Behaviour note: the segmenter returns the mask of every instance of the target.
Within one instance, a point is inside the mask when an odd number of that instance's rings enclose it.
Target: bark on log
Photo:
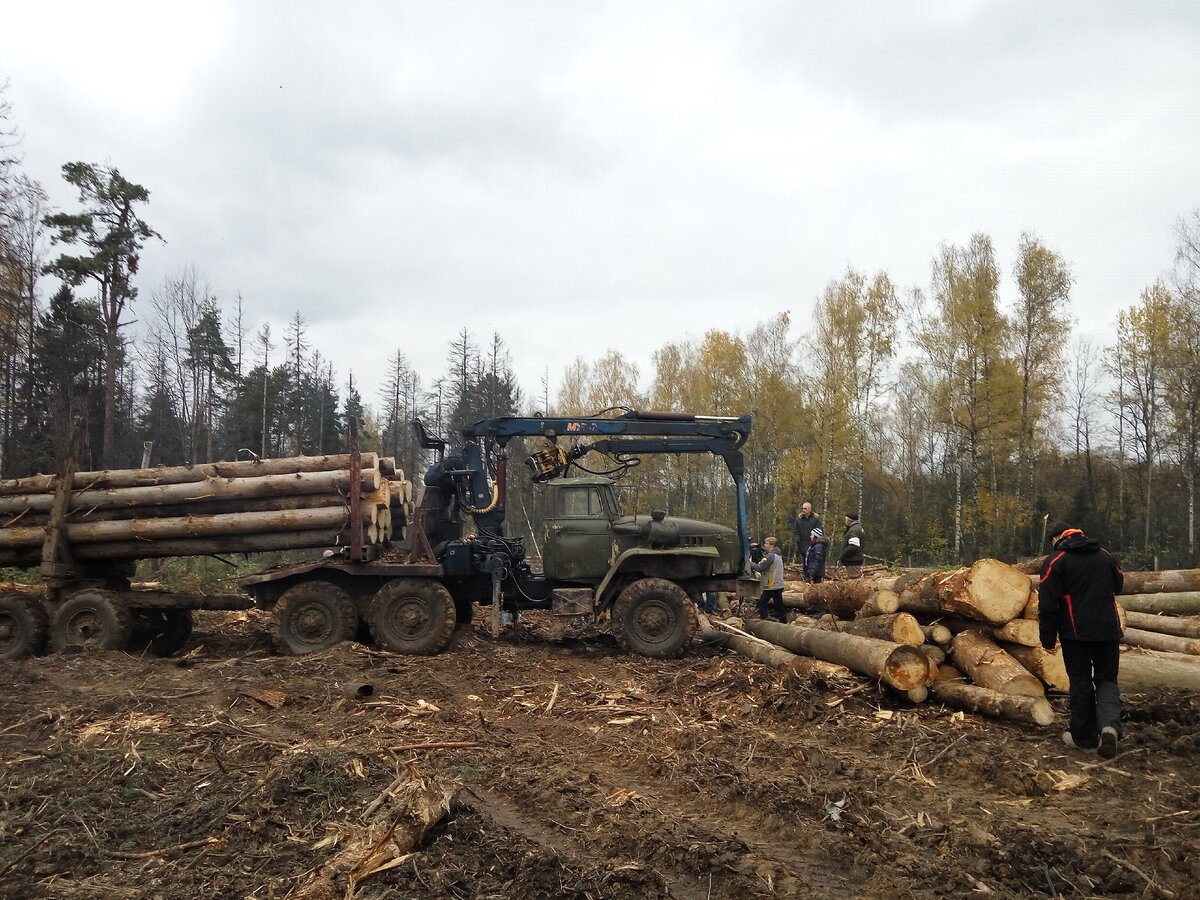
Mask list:
[[[76,472],[71,483],[74,490],[117,488],[198,482],[211,478],[238,478],[271,475],[279,475],[349,469],[350,454],[286,457],[272,459],[209,463],[186,466]],[[53,492],[56,475],[41,475],[0,481],[0,497],[15,494]],[[360,454],[362,469],[378,469],[378,456],[371,451]]]
[[[955,636],[950,645],[949,653],[955,664],[967,674],[975,684],[1003,693],[1027,696],[1042,696],[1044,692],[1041,681],[1021,666],[1019,662],[982,633],[977,631],[964,631]]]
[[[897,595],[897,604],[900,592],[914,581],[913,573],[905,573],[897,576],[890,574],[876,577],[827,581],[817,585],[805,585],[801,593],[808,608],[832,612],[842,618],[852,618],[866,603],[871,602],[879,614],[890,614],[899,610],[891,606],[891,600],[888,596],[876,597],[880,592],[890,591]]]
[[[347,499],[332,493],[326,497],[322,495],[239,500],[221,500],[153,507],[141,507],[126,509],[82,509],[69,512],[64,519],[67,524],[83,524],[95,522],[121,521],[139,518],[164,518],[272,511],[299,510],[326,508],[348,508]],[[42,526],[48,523],[49,515],[39,513],[4,519],[0,518],[0,528]]]
[[[1127,616],[1127,622],[1129,627],[1165,634],[1170,634],[1182,637],[1200,638],[1200,618],[1184,618],[1156,615],[1132,611],[1128,611]]]
[[[940,646],[928,644],[922,644],[918,648],[933,665],[934,669],[941,665],[946,659],[946,651]]]
[[[1027,722],[1043,726],[1051,725],[1054,720],[1053,710],[1044,696],[1026,696],[1003,693],[980,686],[949,680],[938,680],[929,686],[933,695],[950,706],[1009,721]]]
[[[276,497],[324,494],[344,494],[350,487],[348,469],[325,472],[270,475],[232,479],[212,478],[197,482],[80,491],[72,493],[69,510],[134,508],[186,503],[198,503],[226,499],[257,499]],[[53,494],[22,494],[0,497],[0,514],[10,515],[24,511],[47,512],[53,500]],[[369,493],[379,490],[380,482],[377,469],[363,470],[360,489]]]
[[[141,540],[82,544],[73,549],[73,557],[80,560],[144,559],[183,556],[199,556],[304,549],[324,549],[345,546],[349,543],[349,532],[332,529],[239,535],[227,535],[204,538],[181,538],[158,540]],[[35,548],[20,548],[16,550],[0,550],[0,565],[13,566],[32,566],[38,563],[41,553]]]
[[[873,616],[868,618],[833,622],[830,629],[849,634],[874,638],[894,643],[921,646],[925,640],[924,632],[914,616],[907,613],[897,613],[889,615]]]
[[[1039,647],[1041,643],[1040,638],[1040,624],[1038,620],[1020,618],[1012,620],[1004,624],[991,629],[992,636],[999,641],[1022,645],[1028,647]]]
[[[81,544],[149,539],[191,537],[325,529],[329,528],[341,530],[349,515],[341,508],[317,509],[276,511],[165,518],[144,518],[107,522],[68,524],[65,530],[73,551]],[[41,545],[45,533],[43,528],[17,528],[0,529],[0,551]],[[372,524],[377,511],[372,507],[364,511],[364,519]]]
[[[1122,641],[1127,644],[1133,646],[1162,651],[1191,655],[1200,655],[1200,639],[1189,638],[1132,628],[1125,628]]]
[[[1044,685],[1066,693],[1069,689],[1069,681],[1061,652],[1049,653],[1040,646],[1030,646],[1009,643],[1001,645],[1009,653],[1028,671],[1039,679]]]
[[[923,632],[927,641],[933,644],[944,646],[949,644],[953,637],[953,633],[944,625],[937,623],[923,626]]]
[[[1200,614],[1200,591],[1185,591],[1185,592],[1135,593],[1121,593],[1120,602],[1127,610],[1145,613],[1159,613],[1179,615],[1191,615]]]
[[[1121,654],[1118,681],[1121,689],[1137,691],[1166,687],[1178,688],[1200,692],[1200,662],[1196,657],[1150,650],[1128,650]]]
[[[1181,592],[1200,592],[1200,569],[1176,570],[1141,572],[1125,572],[1122,594],[1176,593]]]
[[[789,625],[761,620],[752,620],[745,623],[746,630],[759,637],[795,652],[843,665],[855,671],[881,680],[900,691],[906,691],[925,683],[928,677],[928,666],[925,658],[916,648],[865,637],[828,631],[819,628]]]
[[[701,641],[731,650],[750,659],[778,670],[804,676],[808,676],[817,673],[827,676],[852,675],[848,668],[809,657],[801,656],[754,638],[734,634],[714,628],[702,619],[700,633]]]

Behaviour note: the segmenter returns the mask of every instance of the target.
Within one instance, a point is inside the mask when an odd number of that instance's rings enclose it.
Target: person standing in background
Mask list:
[[[858,511],[850,511],[844,514],[846,526],[843,537],[843,547],[839,560],[839,565],[848,568],[852,577],[856,577],[865,559],[863,549],[864,532],[859,519]]]
[[[814,513],[811,502],[805,501],[801,506],[798,513],[793,522],[792,531],[793,541],[792,558],[803,562],[810,543],[809,538],[813,528],[823,528],[823,523],[820,517]]]
[[[820,526],[813,528],[810,534],[810,544],[805,554],[804,561],[804,581],[817,584],[824,582],[826,563],[830,541]]]

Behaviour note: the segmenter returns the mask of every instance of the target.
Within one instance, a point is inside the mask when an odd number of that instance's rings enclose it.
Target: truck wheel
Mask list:
[[[61,653],[70,648],[85,650],[124,650],[128,645],[133,630],[133,618],[126,604],[111,592],[100,590],[85,590],[71,596],[60,605],[50,621],[50,635],[53,649]]]
[[[41,602],[14,592],[0,593],[0,661],[15,660],[40,653],[45,647],[48,625],[48,616]]]
[[[302,655],[327,649],[344,640],[352,640],[356,634],[358,623],[357,609],[346,590],[328,582],[316,580],[303,582],[287,589],[279,598],[274,608],[274,636],[277,647],[283,652],[293,655]]]
[[[646,578],[634,582],[625,588],[617,599],[612,612],[615,636],[621,647],[628,652],[655,658],[675,658],[681,656],[693,641],[698,625],[694,605],[684,590],[672,582],[659,578]]]
[[[159,657],[169,657],[184,647],[191,636],[193,625],[192,611],[188,609],[167,609],[145,608],[134,611],[134,633],[129,647],[135,652],[147,650],[153,655]]]
[[[387,583],[376,593],[371,602],[368,617],[371,632],[377,644],[395,652],[413,655],[433,655],[446,647],[452,637],[456,621],[455,603],[448,591],[441,585],[433,581],[417,579],[396,579]]]

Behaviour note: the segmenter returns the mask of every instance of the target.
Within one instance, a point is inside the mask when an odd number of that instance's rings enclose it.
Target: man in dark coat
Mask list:
[[[863,542],[864,532],[859,520],[859,515],[857,511],[850,511],[844,514],[846,527],[843,537],[843,548],[838,563],[843,566],[856,569],[864,564]]]
[[[802,562],[810,544],[810,534],[814,528],[823,528],[823,523],[820,517],[814,513],[811,502],[806,501],[801,506],[798,514],[793,521],[792,534],[793,538],[792,559],[798,557]]]
[[[1088,751],[1098,750],[1102,757],[1114,758],[1121,735],[1121,702],[1118,684],[1119,646],[1122,633],[1115,600],[1123,585],[1123,572],[1116,560],[1093,539],[1065,523],[1056,523],[1049,531],[1052,551],[1043,564],[1039,588],[1040,643],[1051,654],[1061,639],[1063,660],[1070,682],[1070,728],[1062,737],[1067,746]]]

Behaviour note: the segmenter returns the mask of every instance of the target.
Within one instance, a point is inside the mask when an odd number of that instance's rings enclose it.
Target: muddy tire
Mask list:
[[[380,647],[399,653],[413,655],[433,655],[445,648],[451,640],[457,619],[454,600],[443,586],[431,580],[413,579],[396,579],[385,584],[374,596],[370,605],[368,620],[373,638]]]
[[[699,624],[694,605],[684,590],[672,582],[662,578],[646,578],[634,582],[625,588],[619,596],[612,610],[613,630],[619,645],[626,651],[653,658],[676,658],[682,656],[694,639]]]
[[[112,593],[104,590],[85,590],[71,596],[60,605],[50,621],[50,636],[53,649],[60,653],[70,649],[88,650],[126,650],[133,631],[133,616],[124,602]]]
[[[0,662],[25,658],[42,652],[45,647],[48,629],[48,615],[40,602],[17,593],[0,593]]]
[[[187,609],[161,609],[147,608],[134,611],[134,630],[130,645],[131,651],[136,652],[148,651],[156,657],[168,657],[182,649],[190,638],[193,628],[192,611]]]
[[[344,589],[325,581],[309,581],[295,585],[284,592],[276,603],[273,615],[273,638],[280,652],[292,655],[303,655],[327,649],[345,640],[353,640],[358,629],[358,616],[354,602]]]

